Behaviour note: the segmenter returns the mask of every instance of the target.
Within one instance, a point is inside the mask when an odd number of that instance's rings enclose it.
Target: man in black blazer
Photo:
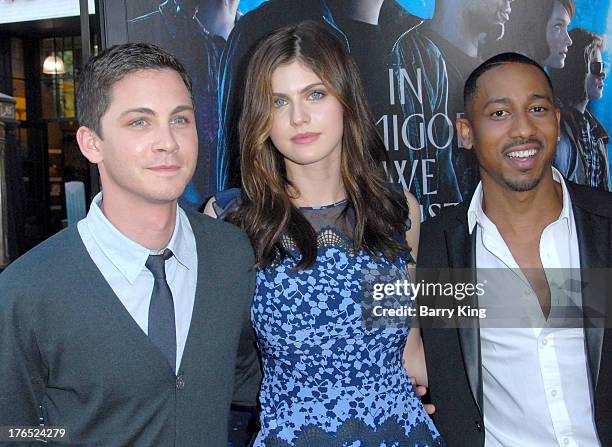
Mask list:
[[[584,324],[579,328],[550,329],[547,318],[556,311],[543,269],[562,267],[580,269],[583,280],[592,269],[612,266],[612,195],[567,182],[551,166],[558,134],[559,113],[553,102],[552,86],[545,71],[532,60],[514,53],[505,53],[487,60],[472,73],[466,83],[464,97],[467,115],[457,123],[457,129],[467,147],[476,151],[482,180],[471,199],[442,213],[422,227],[419,258],[419,269],[438,268],[467,269],[476,282],[476,268],[497,268],[521,273],[531,294],[528,298],[542,314],[543,328],[488,328],[476,318],[464,319],[452,328],[435,328],[422,318],[422,330],[432,402],[436,404],[435,422],[447,445],[452,447],[505,446],[612,445],[612,332],[590,310],[611,314],[609,289],[585,288],[581,295]]]

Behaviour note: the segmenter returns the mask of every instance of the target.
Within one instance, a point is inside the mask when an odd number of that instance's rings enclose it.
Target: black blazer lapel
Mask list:
[[[603,278],[601,273],[592,272],[593,276],[589,279],[590,274],[589,269],[605,268],[610,266],[610,244],[612,220],[604,216],[597,215],[582,207],[579,200],[573,195],[572,200],[574,217],[577,231],[582,277],[582,282],[588,284],[599,284]],[[595,286],[587,287],[583,289],[582,302],[585,315],[585,339],[593,389],[593,393],[597,386],[600,365],[603,345],[607,301],[609,297],[602,293],[602,288]]]
[[[471,277],[458,279],[462,281],[476,282],[476,251],[475,247],[476,239],[476,229],[469,235],[466,215],[468,207],[462,206],[462,210],[457,217],[458,225],[446,230],[446,245],[450,269],[469,269]],[[466,373],[472,394],[480,412],[482,413],[483,392],[479,324],[477,318],[462,319],[461,325],[457,328]]]

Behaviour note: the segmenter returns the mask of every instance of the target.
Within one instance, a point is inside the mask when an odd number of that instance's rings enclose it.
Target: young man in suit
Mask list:
[[[227,446],[227,417],[231,401],[254,402],[258,387],[259,367],[254,349],[238,361],[239,344],[252,347],[249,310],[254,288],[253,255],[247,237],[235,227],[179,208],[177,201],[194,172],[197,155],[197,138],[190,78],[176,58],[158,47],[141,43],[112,46],[91,60],[83,70],[77,94],[80,125],[76,138],[84,156],[99,167],[102,190],[93,200],[87,218],[49,239],[13,263],[0,277],[0,426],[66,426],[71,442],[81,445],[145,446]]]
[[[559,110],[554,106],[552,86],[545,71],[534,61],[515,53],[503,53],[484,62],[467,79],[464,94],[466,117],[457,121],[457,128],[467,147],[475,151],[482,179],[471,199],[437,217],[422,227],[418,265],[422,268],[468,269],[476,277],[484,268],[517,275],[527,290],[526,302],[538,311],[543,325],[536,327],[487,327],[478,319],[465,319],[453,329],[427,328],[428,322],[422,321],[429,384],[436,409],[435,422],[448,446],[503,446],[516,445],[545,446],[610,445],[612,441],[612,331],[592,322],[586,315],[583,327],[553,327],[549,317],[559,310],[551,297],[545,269],[563,268],[579,269],[583,278],[593,269],[612,266],[612,195],[567,182],[551,165],[559,132]],[[578,304],[582,312],[609,307],[606,290],[585,288]],[[482,309],[503,298],[501,287],[477,298]]]

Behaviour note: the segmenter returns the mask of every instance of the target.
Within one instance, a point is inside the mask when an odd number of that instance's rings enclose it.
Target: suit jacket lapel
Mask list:
[[[591,273],[590,269],[604,268],[610,265],[610,229],[612,222],[608,218],[594,214],[581,207],[581,202],[572,197],[573,209],[579,246],[582,280],[583,284],[588,286],[583,289],[582,301],[585,317],[585,340],[591,376],[591,381],[594,393],[597,386],[603,343],[605,323],[604,324],[608,296],[597,286],[603,278],[601,272],[594,271]]]
[[[456,274],[463,277],[458,281],[470,281],[475,284],[476,280],[475,244],[476,240],[476,230],[469,235],[466,215],[468,206],[461,206],[461,210],[457,218],[457,225],[446,230],[446,241],[449,260],[449,268],[454,269],[469,269],[471,277],[467,278],[462,274]],[[483,393],[479,325],[478,318],[464,318],[457,329],[466,373],[472,394],[481,414],[482,410]],[[459,303],[455,299],[455,304]]]

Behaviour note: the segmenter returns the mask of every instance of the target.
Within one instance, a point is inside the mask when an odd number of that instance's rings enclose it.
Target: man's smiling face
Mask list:
[[[468,116],[458,121],[458,127],[467,148],[475,149],[483,182],[493,182],[513,191],[526,191],[536,188],[542,179],[551,168],[559,130],[559,112],[553,103],[553,95],[544,73],[535,66],[522,63],[504,63],[488,70],[477,80],[477,90],[468,107]]]

